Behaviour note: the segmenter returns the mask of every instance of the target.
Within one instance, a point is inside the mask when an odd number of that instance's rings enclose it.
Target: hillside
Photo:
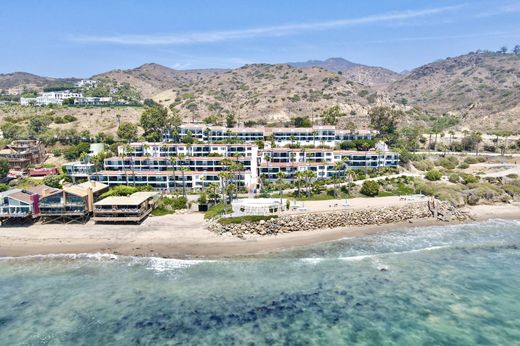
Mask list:
[[[366,115],[370,107],[379,104],[390,104],[387,97],[351,80],[344,76],[321,68],[297,68],[287,65],[253,64],[234,70],[214,72],[182,72],[182,83],[178,74],[169,89],[157,94],[153,99],[166,106],[174,105],[186,118],[200,119],[212,115],[223,115],[232,111],[241,120],[262,120],[266,122],[284,122],[292,117],[306,115],[312,117],[318,115],[331,106],[339,105],[343,112],[352,120],[356,120],[361,126],[366,125]]]
[[[325,60],[310,60],[306,62],[295,62],[289,63],[289,65],[300,68],[311,67],[320,67],[332,72],[339,72],[349,79],[368,86],[384,86],[396,81],[401,78],[400,74],[385,68],[365,65],[354,63],[342,58],[330,58]]]
[[[233,113],[240,122],[248,120],[264,123],[281,124],[297,116],[319,117],[326,109],[336,105],[347,115],[340,120],[339,126],[346,126],[353,122],[360,128],[367,126],[367,111],[375,105],[397,106],[411,110],[402,123],[429,126],[432,116],[447,114],[457,118],[461,128],[476,129],[485,131],[495,128],[516,130],[520,127],[520,55],[479,52],[436,61],[400,75],[385,69],[353,63],[341,58],[285,64],[254,64],[231,70],[220,69],[178,70],[151,63],[129,70],[114,70],[91,77],[129,85],[141,93],[143,98],[151,98],[163,105],[177,109],[185,120],[200,120],[215,115],[218,122],[224,122],[226,114]],[[26,73],[16,73],[0,75],[0,88],[4,89],[21,85],[39,88],[72,80],[36,76]]]
[[[15,73],[0,74],[0,89],[6,89],[21,86],[25,86],[29,89],[41,90],[43,87],[55,84],[63,83],[73,81],[76,79],[53,78],[51,77],[44,77],[24,72],[13,72]]]
[[[393,83],[387,88],[387,92],[392,95],[396,102],[404,101],[410,105],[417,106],[437,114],[449,113],[460,117],[465,126],[477,129],[485,129],[491,127],[518,129],[520,124],[520,55],[491,53],[486,52],[469,54],[437,61],[420,67],[413,70],[403,78]]]

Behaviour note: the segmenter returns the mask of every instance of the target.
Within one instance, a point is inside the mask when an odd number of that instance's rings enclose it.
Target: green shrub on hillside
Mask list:
[[[429,160],[420,160],[422,161],[417,161],[412,164],[419,170],[423,171],[427,171],[433,169],[435,166],[433,162]]]
[[[465,163],[469,165],[478,163],[478,160],[474,157],[467,157],[466,159],[465,157],[464,163]]]
[[[373,197],[378,195],[379,191],[379,185],[377,182],[368,180],[366,182],[365,180],[361,188],[360,193],[366,196]]]
[[[443,168],[451,170],[456,168],[458,164],[458,160],[457,157],[453,156],[448,156],[437,160],[436,163],[437,166],[442,166]]]
[[[442,173],[436,169],[432,169],[427,172],[426,171],[425,178],[428,180],[433,181],[437,181],[441,179],[442,177]]]

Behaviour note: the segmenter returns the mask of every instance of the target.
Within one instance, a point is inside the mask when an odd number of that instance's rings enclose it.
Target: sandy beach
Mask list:
[[[204,258],[246,256],[332,241],[349,237],[356,237],[410,227],[446,225],[446,222],[437,221],[432,218],[416,220],[412,222],[354,227],[295,232],[272,236],[250,236],[242,239],[231,236],[221,236],[207,230],[207,224],[201,213],[189,213],[147,218],[141,225],[127,224],[96,224],[92,221],[78,225],[47,224],[43,225],[38,223],[27,226],[4,226],[0,228],[0,257],[54,254],[98,253],[135,256],[150,256],[174,258]],[[506,205],[483,205],[467,208],[474,221],[498,218],[505,219],[520,219],[520,204],[508,204]],[[349,202],[351,208],[361,208],[393,205],[406,202],[394,197],[373,199],[354,199]],[[322,208],[333,209],[341,207],[333,205],[338,201],[305,202],[305,207],[312,211]]]

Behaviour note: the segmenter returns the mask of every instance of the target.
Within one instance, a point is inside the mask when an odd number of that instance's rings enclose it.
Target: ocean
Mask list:
[[[480,223],[406,229],[354,239],[349,239],[261,256],[216,260],[186,260],[126,257],[107,255],[63,255],[0,259],[0,345],[355,345],[520,345],[520,221],[494,220]]]

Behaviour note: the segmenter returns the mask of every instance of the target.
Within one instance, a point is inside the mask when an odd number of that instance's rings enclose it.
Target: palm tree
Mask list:
[[[182,168],[184,168],[187,166],[185,161],[184,163],[185,158],[186,160],[186,155],[181,153],[177,155],[177,160],[175,160],[175,164],[177,164],[178,163],[181,168],[182,177],[183,183],[183,192],[184,190],[184,177],[185,173],[182,172]],[[176,185],[176,180],[175,182],[175,187]],[[174,170],[175,172],[175,169]],[[184,192],[183,193],[184,195]]]
[[[450,137],[449,146],[450,150],[453,150],[452,147],[453,140],[455,133],[453,130],[450,130],[449,133]]]
[[[183,196],[186,197],[186,191],[185,176],[185,172],[189,170],[188,169],[187,167],[181,167],[182,180],[183,186],[182,188]]]
[[[301,183],[304,181],[305,177],[304,171],[298,170],[295,174],[295,180],[297,187],[297,196],[300,197],[301,191]]]
[[[219,177],[221,181],[221,188],[224,206],[224,213],[226,213],[227,209],[227,196],[228,182],[232,177],[232,176],[231,172],[227,171],[222,171],[219,173]]]
[[[309,169],[305,171],[304,171],[306,183],[307,191],[307,196],[310,197],[312,179],[316,177],[316,173],[313,171]]]
[[[472,134],[472,135],[474,139],[475,143],[475,150],[477,157],[479,154],[479,146],[482,141],[482,133],[477,131]]]
[[[176,185],[176,173],[175,175],[176,169],[176,163],[178,158],[177,155],[170,155],[169,158],[172,168],[172,172],[173,186],[173,190],[175,190],[177,186]]]
[[[340,172],[344,170],[345,166],[345,164],[343,161],[339,161],[335,163],[334,170],[335,175],[334,182],[334,192],[336,199],[339,195],[339,191],[337,191],[339,188],[339,178]]]
[[[210,184],[209,185],[207,189],[208,193],[208,194],[213,200],[214,204],[218,203],[217,202],[217,198],[218,194],[219,186],[217,183],[212,183]]]
[[[283,194],[284,180],[286,176],[286,174],[285,173],[280,171],[280,172],[277,173],[277,183],[279,191],[280,201],[280,210],[282,209],[283,203],[283,199],[282,201]]]
[[[370,147],[366,142],[362,143],[362,148],[365,152],[365,174],[369,173],[368,172],[368,155],[368,151]]]
[[[129,154],[130,162],[130,166],[132,173],[132,178],[133,186],[135,186],[135,180],[134,161],[133,156],[132,156],[134,152],[134,147],[129,144],[125,145],[125,152],[128,156]],[[127,178],[127,186],[128,184],[128,175]],[[124,168],[124,163],[123,166]]]

